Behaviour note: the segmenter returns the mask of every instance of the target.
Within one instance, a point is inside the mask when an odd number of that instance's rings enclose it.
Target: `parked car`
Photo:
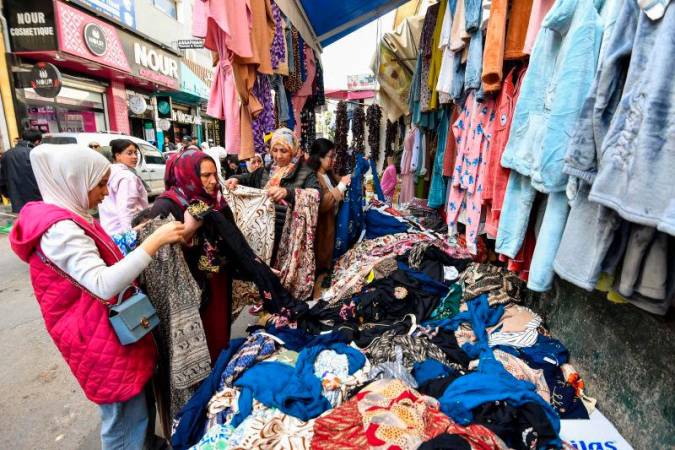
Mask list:
[[[166,162],[162,154],[157,148],[145,141],[136,137],[122,134],[101,132],[99,133],[79,133],[65,132],[61,133],[51,133],[43,136],[42,143],[59,144],[72,144],[74,143],[86,146],[93,142],[97,142],[101,146],[99,151],[109,159],[113,158],[109,143],[112,139],[127,139],[139,145],[140,150],[140,155],[138,164],[136,168],[137,173],[149,188],[148,193],[149,197],[155,197],[164,191],[164,182],[165,166]]]

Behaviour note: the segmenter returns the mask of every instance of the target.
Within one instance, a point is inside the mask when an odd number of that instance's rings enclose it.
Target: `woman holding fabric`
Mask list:
[[[334,144],[330,140],[319,138],[312,145],[308,165],[316,172],[316,176],[320,185],[322,195],[319,210],[315,248],[316,259],[317,277],[331,269],[335,242],[335,228],[337,211],[343,199],[345,191],[351,182],[351,175],[347,175],[339,179],[333,173],[333,166],[335,158]]]
[[[186,240],[191,244],[184,247],[185,259],[193,275],[203,292],[201,315],[211,359],[214,363],[221,350],[229,345],[231,318],[231,275],[236,272],[237,277],[255,283],[268,311],[276,313],[283,309],[296,314],[305,308],[303,304],[296,304],[282,286],[278,278],[265,263],[256,256],[236,224],[231,210],[224,200],[217,178],[217,170],[213,159],[203,152],[190,150],[179,155],[167,169],[165,182],[170,188],[157,199],[148,216],[165,218],[170,214],[177,219],[186,221]]]
[[[136,249],[124,258],[100,224],[87,212],[99,205],[108,192],[110,162],[94,150],[76,145],[45,145],[37,146],[31,153],[31,164],[44,201],[28,203],[23,209],[9,236],[13,251],[30,266],[31,280],[48,332],[65,359],[88,399],[100,405],[102,419],[101,438],[103,449],[143,449],[148,425],[148,412],[144,390],[155,368],[156,350],[151,336],[147,335],[132,345],[121,345],[108,317],[109,305],[117,302],[119,294],[129,287],[150,262],[161,246],[181,241],[184,228],[182,224],[171,222],[159,228]]]
[[[131,229],[131,222],[135,215],[148,207],[148,194],[143,182],[135,171],[139,156],[139,148],[135,143],[127,139],[115,139],[110,141],[113,163],[110,169],[110,177],[108,183],[108,194],[99,207],[99,212],[101,224],[105,231],[111,236],[123,233]]]
[[[188,229],[196,233],[188,238],[189,243],[184,249],[185,259],[195,279],[205,293],[201,313],[203,324],[212,361],[216,360],[221,350],[227,346],[230,338],[231,315],[230,311],[231,303],[230,299],[231,279],[223,260],[216,250],[214,242],[199,229],[199,233],[193,226],[189,225]],[[214,160],[203,151],[189,150],[179,156],[170,168],[173,182],[170,188],[157,198],[148,216],[165,218],[170,214],[179,221],[187,220],[192,224],[192,216],[186,213],[187,208],[196,202],[201,202],[208,207],[225,215],[228,219],[233,221],[232,213],[221,194],[217,168]]]
[[[287,128],[280,128],[273,133],[270,144],[273,163],[270,167],[262,167],[251,173],[238,175],[226,180],[226,187],[231,190],[239,184],[260,189],[266,189],[270,198],[275,202],[275,236],[273,260],[278,248],[289,205],[293,205],[295,200],[295,188],[321,190],[314,171],[304,161],[303,154],[292,131]]]

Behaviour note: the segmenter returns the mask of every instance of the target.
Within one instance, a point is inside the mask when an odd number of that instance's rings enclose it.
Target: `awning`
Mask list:
[[[302,7],[317,40],[324,47],[336,41],[406,2],[408,0],[296,0]]]
[[[377,91],[371,90],[350,91],[348,90],[325,90],[325,97],[336,100],[361,100],[375,97]]]

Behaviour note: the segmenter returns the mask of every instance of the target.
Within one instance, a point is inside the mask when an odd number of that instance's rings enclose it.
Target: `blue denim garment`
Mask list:
[[[530,272],[528,280],[528,288],[538,292],[548,291],[552,284],[554,272],[553,266],[566,224],[569,208],[567,198],[564,192],[556,192],[548,195],[547,202],[541,207],[545,208],[533,257],[530,267]],[[529,178],[516,172],[511,172],[507,186],[495,246],[497,252],[513,258],[517,255],[523,243],[530,219],[537,192],[531,184]]]
[[[275,90],[277,102],[279,107],[278,116],[278,122],[288,122],[290,117],[289,114],[289,106],[288,99],[283,81],[280,75],[275,75],[270,78],[271,82],[271,87]]]
[[[479,30],[481,24],[482,12],[482,0],[465,0],[465,26],[467,33],[472,34]]]
[[[564,192],[556,192],[548,194],[545,212],[539,230],[539,236],[546,236],[546,239],[538,239],[535,248],[531,263],[527,286],[531,290],[538,292],[543,292],[548,291],[551,287],[553,282],[554,274],[553,264],[561,241],[569,210],[567,198]]]
[[[603,0],[558,0],[544,19],[531,56],[529,67],[523,82],[519,99],[515,109],[510,138],[502,157],[502,165],[530,177],[534,187],[543,193],[565,191],[567,176],[562,170],[566,151],[585,98],[590,90],[594,78],[603,29],[599,9]]]
[[[483,44],[483,32],[478,30],[471,35],[471,39],[469,45],[464,77],[464,90],[475,89],[480,89],[482,82]]]
[[[602,144],[620,101],[625,77],[628,70],[639,14],[624,14],[619,16],[623,3],[619,0],[607,0],[602,12],[605,28],[599,59],[599,68],[589,94],[584,104],[567,152],[563,171],[570,176],[568,187],[571,209],[554,264],[555,271],[561,278],[591,292],[598,282],[602,267],[620,219],[616,212],[602,205],[589,201],[590,188],[597,172]]]
[[[134,397],[124,402],[119,402],[99,405],[101,412],[101,446],[102,450],[135,450],[143,448],[148,428],[149,418],[145,392],[143,391]]]
[[[460,99],[464,98],[463,97],[464,91],[465,71],[466,65],[462,63],[462,52],[455,52],[454,56],[453,65],[453,69],[452,90],[450,93],[450,95],[456,104],[461,104]]]

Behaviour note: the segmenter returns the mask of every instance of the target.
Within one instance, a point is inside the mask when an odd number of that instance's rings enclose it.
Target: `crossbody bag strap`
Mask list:
[[[75,280],[72,276],[68,274],[51,261],[43,252],[40,247],[35,251],[41,261],[57,273],[68,280],[72,284],[88,294],[101,303],[110,308],[120,303],[121,303],[123,295],[131,288],[138,289],[134,284],[130,285],[123,290],[118,296],[116,302],[114,301],[103,299],[95,294]]]

